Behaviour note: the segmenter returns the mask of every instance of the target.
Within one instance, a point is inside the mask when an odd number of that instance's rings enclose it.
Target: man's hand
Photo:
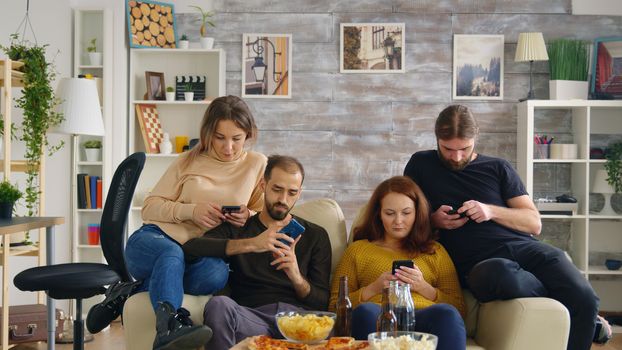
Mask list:
[[[490,206],[486,204],[474,200],[470,200],[463,203],[462,207],[457,210],[459,214],[460,213],[465,212],[468,217],[472,220],[478,223],[491,220],[493,217],[492,211]]]
[[[449,230],[458,228],[464,225],[469,219],[468,217],[460,218],[460,214],[448,214],[452,207],[447,205],[441,205],[431,216],[432,224],[434,228],[445,229]],[[462,208],[462,207],[457,211],[460,213]]]
[[[294,240],[292,244],[284,249],[279,249],[279,250],[281,256],[269,264],[276,267],[276,270],[283,270],[290,280],[299,298],[304,298],[308,296],[311,290],[310,284],[300,272],[295,252],[296,245],[302,237],[302,234]]]
[[[193,212],[193,222],[194,222],[201,227],[206,227],[210,229],[217,226],[221,224],[226,217],[221,213],[221,206],[217,204],[210,202],[205,203],[197,203]]]
[[[251,215],[249,209],[244,204],[240,205],[240,211],[238,212],[233,212],[224,214],[225,220],[229,222],[233,225],[237,227],[243,227],[246,222]]]
[[[251,238],[253,247],[252,251],[258,253],[269,251],[279,256],[283,256],[281,250],[289,250],[290,248],[288,245],[278,240],[283,239],[291,244],[295,241],[292,238],[285,234],[277,232],[285,225],[278,224],[280,225],[272,225],[266,230],[259,235],[253,238]]]

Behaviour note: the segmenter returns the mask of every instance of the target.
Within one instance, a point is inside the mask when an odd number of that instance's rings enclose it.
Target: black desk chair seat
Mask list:
[[[24,291],[44,291],[53,299],[76,299],[76,317],[74,323],[74,350],[82,350],[84,346],[84,323],[82,319],[82,299],[102,294],[106,291],[105,287],[119,281],[130,282],[131,278],[126,268],[123,253],[125,231],[127,218],[135,188],[144,165],[146,157],[144,153],[140,152],[129,156],[118,166],[113,176],[108,192],[101,218],[100,229],[101,246],[108,265],[95,263],[70,263],[36,267],[20,272],[14,279],[15,286]]]

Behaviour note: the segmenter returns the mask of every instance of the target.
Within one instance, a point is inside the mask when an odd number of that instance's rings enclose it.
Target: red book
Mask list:
[[[102,207],[102,179],[98,177],[96,185],[97,186],[96,191],[96,208],[101,209]]]

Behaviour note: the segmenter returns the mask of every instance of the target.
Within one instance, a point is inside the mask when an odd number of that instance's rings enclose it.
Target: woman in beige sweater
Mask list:
[[[259,186],[266,164],[266,157],[262,154],[245,150],[245,146],[256,138],[257,130],[253,117],[246,103],[237,96],[218,97],[210,104],[202,120],[200,131],[200,142],[191,150],[182,154],[173,162],[145,200],[142,212],[144,225],[129,237],[125,251],[128,270],[137,279],[143,281],[140,291],[148,290],[157,319],[154,349],[185,348],[196,348],[205,344],[213,332],[204,325],[192,326],[187,310],[181,308],[184,293],[199,295],[211,294],[221,289],[226,284],[228,276],[228,266],[222,259],[205,257],[186,263],[181,245],[190,239],[200,237],[208,230],[226,221],[241,227],[253,212],[263,207],[263,194]],[[225,213],[221,210],[225,206],[240,206],[240,212]]]

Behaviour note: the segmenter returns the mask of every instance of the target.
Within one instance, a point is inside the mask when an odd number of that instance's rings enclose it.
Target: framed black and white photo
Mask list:
[[[292,82],[292,34],[243,34],[242,47],[242,96],[249,98],[291,98]]]
[[[469,35],[455,34],[454,38],[453,63],[453,99],[458,100],[503,100],[504,44],[504,35]]]
[[[342,23],[340,27],[340,73],[404,73],[405,51],[405,23]]]

